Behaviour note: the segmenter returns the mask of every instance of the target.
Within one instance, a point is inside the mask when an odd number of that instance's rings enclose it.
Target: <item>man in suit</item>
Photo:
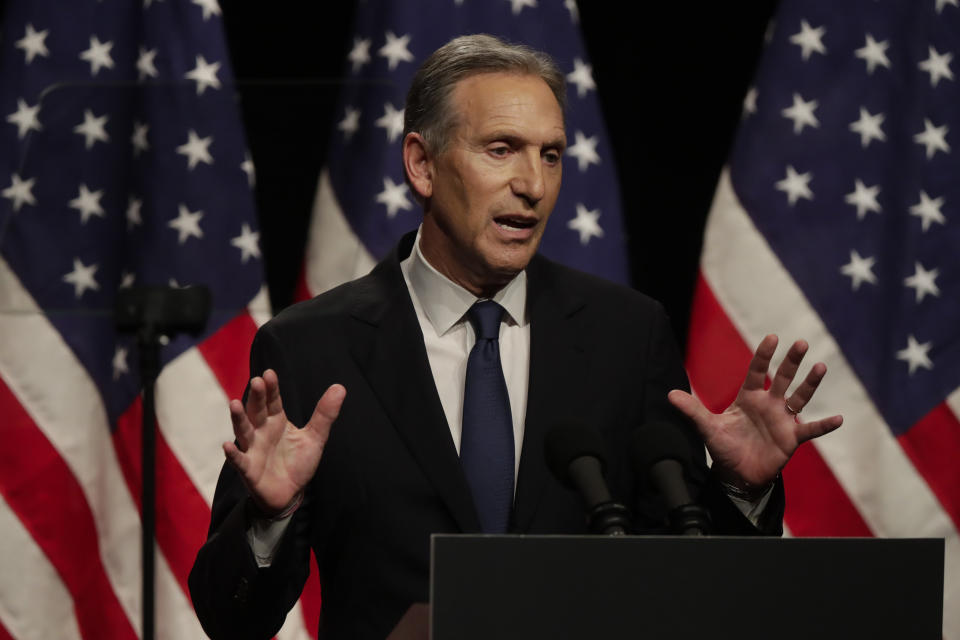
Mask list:
[[[266,638],[275,633],[303,587],[311,548],[317,559],[323,591],[321,637],[383,638],[412,603],[427,600],[429,537],[434,532],[584,533],[586,524],[577,498],[548,474],[543,453],[544,436],[554,423],[574,417],[598,429],[612,452],[607,475],[614,496],[632,508],[637,529],[662,531],[665,513],[645,479],[631,470],[627,454],[633,430],[652,420],[667,420],[689,438],[695,461],[688,475],[697,495],[711,510],[717,531],[729,533],[779,533],[783,502],[779,473],[799,443],[840,426],[840,416],[803,424],[797,417],[826,372],[819,362],[790,396],[786,396],[807,346],[794,343],[766,391],[762,387],[777,339],[769,335],[758,348],[737,401],[721,415],[711,414],[691,395],[666,316],[658,303],[636,292],[557,265],[535,254],[559,192],[564,136],[564,76],[545,55],[486,36],[468,36],[449,42],[422,64],[408,94],[403,155],[407,180],[425,210],[421,229],[408,235],[369,275],[285,311],[259,331],[251,353],[251,378],[245,402],[230,401],[236,442],[223,444],[227,460],[215,496],[209,539],[199,553],[190,578],[191,596],[205,630],[214,638]],[[711,470],[704,463],[703,442],[714,460]]]

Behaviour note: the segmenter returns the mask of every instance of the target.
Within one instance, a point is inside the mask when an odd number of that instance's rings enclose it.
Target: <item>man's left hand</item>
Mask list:
[[[811,399],[826,372],[826,364],[816,363],[803,381],[788,398],[786,392],[797,373],[809,345],[801,339],[793,344],[777,371],[768,391],[764,389],[767,372],[778,342],[777,335],[768,335],[760,343],[751,361],[746,378],[734,402],[721,414],[713,414],[696,398],[680,390],[673,390],[668,395],[669,401],[695,423],[713,460],[713,468],[722,480],[748,492],[768,486],[777,476],[800,444],[835,430],[842,424],[842,416],[838,415],[809,422],[801,422],[798,415]]]

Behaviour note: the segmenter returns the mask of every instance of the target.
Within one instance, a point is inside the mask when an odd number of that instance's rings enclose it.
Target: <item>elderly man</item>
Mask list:
[[[205,629],[214,638],[270,638],[303,588],[311,548],[318,561],[323,594],[320,637],[383,638],[412,603],[428,599],[429,534],[437,532],[584,533],[585,525],[579,500],[548,474],[543,453],[544,434],[559,420],[578,418],[598,429],[613,452],[607,475],[615,497],[631,507],[639,531],[662,531],[665,513],[650,486],[632,471],[626,455],[633,430],[652,420],[668,420],[690,440],[696,460],[690,479],[721,533],[780,533],[783,498],[778,474],[800,442],[839,427],[840,416],[805,424],[796,419],[826,371],[817,363],[789,398],[784,397],[807,347],[794,343],[766,392],[763,384],[777,339],[770,335],[759,345],[738,398],[723,414],[713,415],[690,395],[679,355],[661,306],[641,294],[549,262],[535,253],[560,189],[565,136],[563,75],[546,55],[483,35],[455,39],[435,52],[417,72],[408,95],[402,157],[407,179],[424,208],[423,223],[367,276],[284,311],[259,331],[251,353],[251,378],[245,404],[233,399],[230,409],[237,441],[223,445],[227,458],[214,501],[209,540],[200,551],[190,578],[191,596]],[[703,442],[715,461],[709,471],[704,461]]]

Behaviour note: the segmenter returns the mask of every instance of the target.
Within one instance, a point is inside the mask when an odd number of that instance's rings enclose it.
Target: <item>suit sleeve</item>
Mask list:
[[[782,535],[782,523],[784,500],[782,480],[778,479],[770,499],[756,527],[750,522],[726,495],[719,481],[707,466],[704,444],[694,424],[668,402],[667,395],[672,389],[690,390],[682,359],[667,316],[661,305],[657,304],[654,321],[648,344],[649,355],[647,360],[650,364],[645,382],[645,399],[644,414],[648,421],[660,420],[675,424],[689,440],[693,458],[692,468],[688,470],[688,479],[695,498],[710,512],[714,534],[729,535]],[[638,492],[640,518],[643,525],[652,529],[662,528],[666,514],[654,488],[640,477]]]
[[[198,553],[189,577],[189,588],[194,607],[205,632],[213,639],[264,639],[272,637],[281,627],[289,610],[297,600],[309,573],[309,515],[311,496],[308,490],[303,504],[294,515],[281,540],[271,566],[259,569],[246,537],[254,515],[254,508],[238,473],[228,464],[223,464],[213,502],[208,539]],[[289,374],[276,340],[272,338],[267,325],[258,332],[251,351],[251,375],[259,375],[268,367],[277,370],[284,404],[297,402],[295,397],[287,397],[287,392],[293,392],[292,385],[284,385],[285,376]]]

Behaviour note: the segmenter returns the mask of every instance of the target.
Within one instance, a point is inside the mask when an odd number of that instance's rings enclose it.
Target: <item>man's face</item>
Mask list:
[[[540,77],[501,72],[479,74],[460,80],[451,95],[451,105],[456,115],[456,126],[445,149],[430,159],[431,191],[427,199],[421,238],[421,250],[434,267],[476,295],[490,295],[524,269],[536,251],[561,185],[561,156],[566,144],[562,112],[548,85]]]

